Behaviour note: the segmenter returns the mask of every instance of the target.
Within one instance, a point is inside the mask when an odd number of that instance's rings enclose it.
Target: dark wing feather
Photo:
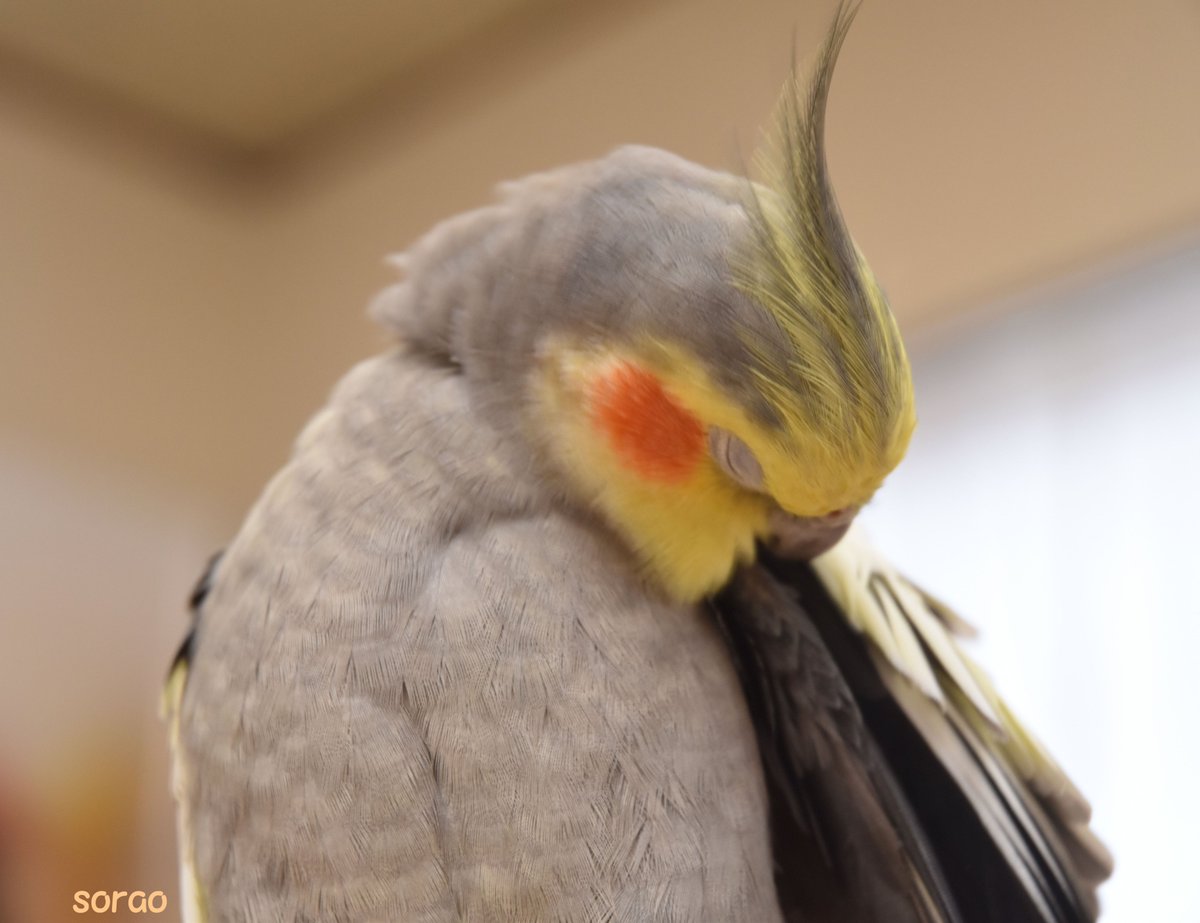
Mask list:
[[[903,794],[884,762],[859,710],[845,676],[806,613],[770,574],[760,566],[743,569],[712,605],[733,652],[755,717],[772,797],[772,832],[778,868],[777,881],[784,918],[790,921],[833,920],[848,923],[884,920],[895,923],[958,923],[960,917]]]
[[[168,681],[181,668],[186,670],[192,656],[196,632],[201,609],[211,589],[216,569],[224,553],[219,551],[211,555],[200,577],[189,596],[187,606],[191,622],[183,640],[177,649],[168,670]]]
[[[824,673],[830,658],[851,693],[869,744],[865,750],[887,768],[872,774],[894,780],[905,808],[889,816],[908,843],[926,850],[925,860],[914,865],[928,882],[946,881],[952,903],[970,923],[1081,923],[1098,917],[1097,887],[1112,870],[1108,853],[1088,828],[1089,807],[1053,761],[1004,706],[981,671],[958,648],[952,636],[966,623],[905,581],[857,539],[811,565],[764,555],[755,569],[781,584],[792,596],[776,617],[816,632],[824,651],[818,670]],[[770,639],[752,626],[762,619],[735,595],[723,606],[722,619],[752,654],[737,654],[748,674],[748,695],[759,722],[766,763],[775,789],[796,785],[811,798],[812,778],[804,779],[803,749],[788,741],[798,721],[811,722],[811,715],[779,716],[781,696],[775,694],[772,714],[761,714],[762,689],[796,682],[789,675],[811,666],[781,663],[779,653],[756,654]],[[787,783],[772,761],[781,761],[793,774]],[[792,706],[812,711],[811,701],[795,699]],[[790,656],[813,657],[812,645]]]

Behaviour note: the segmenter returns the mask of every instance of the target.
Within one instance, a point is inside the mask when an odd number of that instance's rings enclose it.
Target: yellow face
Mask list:
[[[604,513],[638,558],[647,576],[673,598],[691,602],[719,589],[729,579],[736,564],[753,559],[756,540],[767,536],[780,509],[794,517],[818,517],[863,505],[883,480],[885,460],[846,473],[819,446],[765,431],[711,382],[701,363],[677,348],[653,341],[632,352],[555,343],[546,346],[536,385],[543,434],[552,452],[585,498]],[[714,433],[728,433],[745,444],[761,471],[761,484],[741,482],[713,453]]]

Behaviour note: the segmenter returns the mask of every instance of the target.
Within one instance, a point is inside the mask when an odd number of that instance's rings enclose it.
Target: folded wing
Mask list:
[[[834,549],[810,564],[762,554],[759,563],[741,573],[715,604],[742,672],[776,800],[775,851],[804,859],[804,869],[783,861],[777,878],[786,904],[799,879],[814,880],[813,857],[824,863],[830,881],[852,893],[841,920],[968,920],[972,923],[1075,923],[1097,919],[1096,887],[1111,873],[1111,858],[1089,828],[1090,807],[1064,773],[1004,704],[985,675],[961,649],[957,640],[971,629],[949,609],[905,579],[853,532]],[[910,891],[933,896],[927,915],[871,916],[863,883],[878,875],[911,878]],[[859,828],[871,831],[873,848],[840,855],[837,845]],[[887,842],[900,842],[910,861],[889,867]],[[830,763],[829,754],[862,764],[851,772]],[[792,920],[806,918],[803,896],[793,899]],[[856,783],[856,773],[872,781],[866,789]],[[856,861],[869,867],[855,871],[845,866]]]

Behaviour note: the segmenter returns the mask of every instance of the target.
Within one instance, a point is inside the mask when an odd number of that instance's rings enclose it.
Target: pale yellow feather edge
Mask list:
[[[955,722],[965,724],[982,742],[988,741],[997,754],[1059,820],[1067,848],[1084,878],[1095,883],[1110,875],[1113,863],[1109,852],[1087,826],[1092,812],[1088,802],[1034,734],[1017,717],[999,695],[986,673],[959,646],[954,636],[973,636],[975,630],[951,609],[904,577],[867,542],[860,527],[855,526],[835,548],[813,561],[814,570],[853,628],[865,636],[885,663],[904,681],[914,686]],[[910,637],[918,636],[924,644],[912,645]]]
[[[187,771],[181,745],[181,705],[187,678],[188,666],[186,660],[180,660],[173,668],[164,687],[160,702],[160,715],[167,724],[172,761],[171,791],[176,803],[177,826],[180,855],[181,916],[183,923],[207,923],[208,916],[203,895],[195,872],[193,831],[186,805]]]
[[[1069,800],[1082,799],[1046,750],[1005,705],[986,674],[957,643],[955,636],[965,623],[945,606],[932,600],[902,575],[867,541],[861,528],[855,525],[833,549],[813,561],[815,572],[854,628],[868,638],[896,671],[946,709],[948,692],[957,692],[973,714],[980,718],[1019,772],[1045,794],[1059,792]]]
[[[830,594],[842,609],[851,625],[876,646],[895,670],[914,684],[943,708],[947,706],[945,692],[937,676],[938,669],[948,675],[983,719],[997,731],[1003,733],[1000,703],[990,684],[980,684],[977,670],[959,648],[946,622],[926,608],[920,595],[865,539],[860,528],[855,525],[833,549],[813,561],[814,569]]]

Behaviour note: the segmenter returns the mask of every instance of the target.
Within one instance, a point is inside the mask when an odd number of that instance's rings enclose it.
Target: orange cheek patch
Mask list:
[[[687,479],[701,459],[705,450],[704,430],[699,420],[671,398],[655,375],[623,361],[607,369],[591,381],[589,392],[589,412],[593,425],[604,434],[620,460],[625,466],[645,478],[662,482],[677,483]]]

